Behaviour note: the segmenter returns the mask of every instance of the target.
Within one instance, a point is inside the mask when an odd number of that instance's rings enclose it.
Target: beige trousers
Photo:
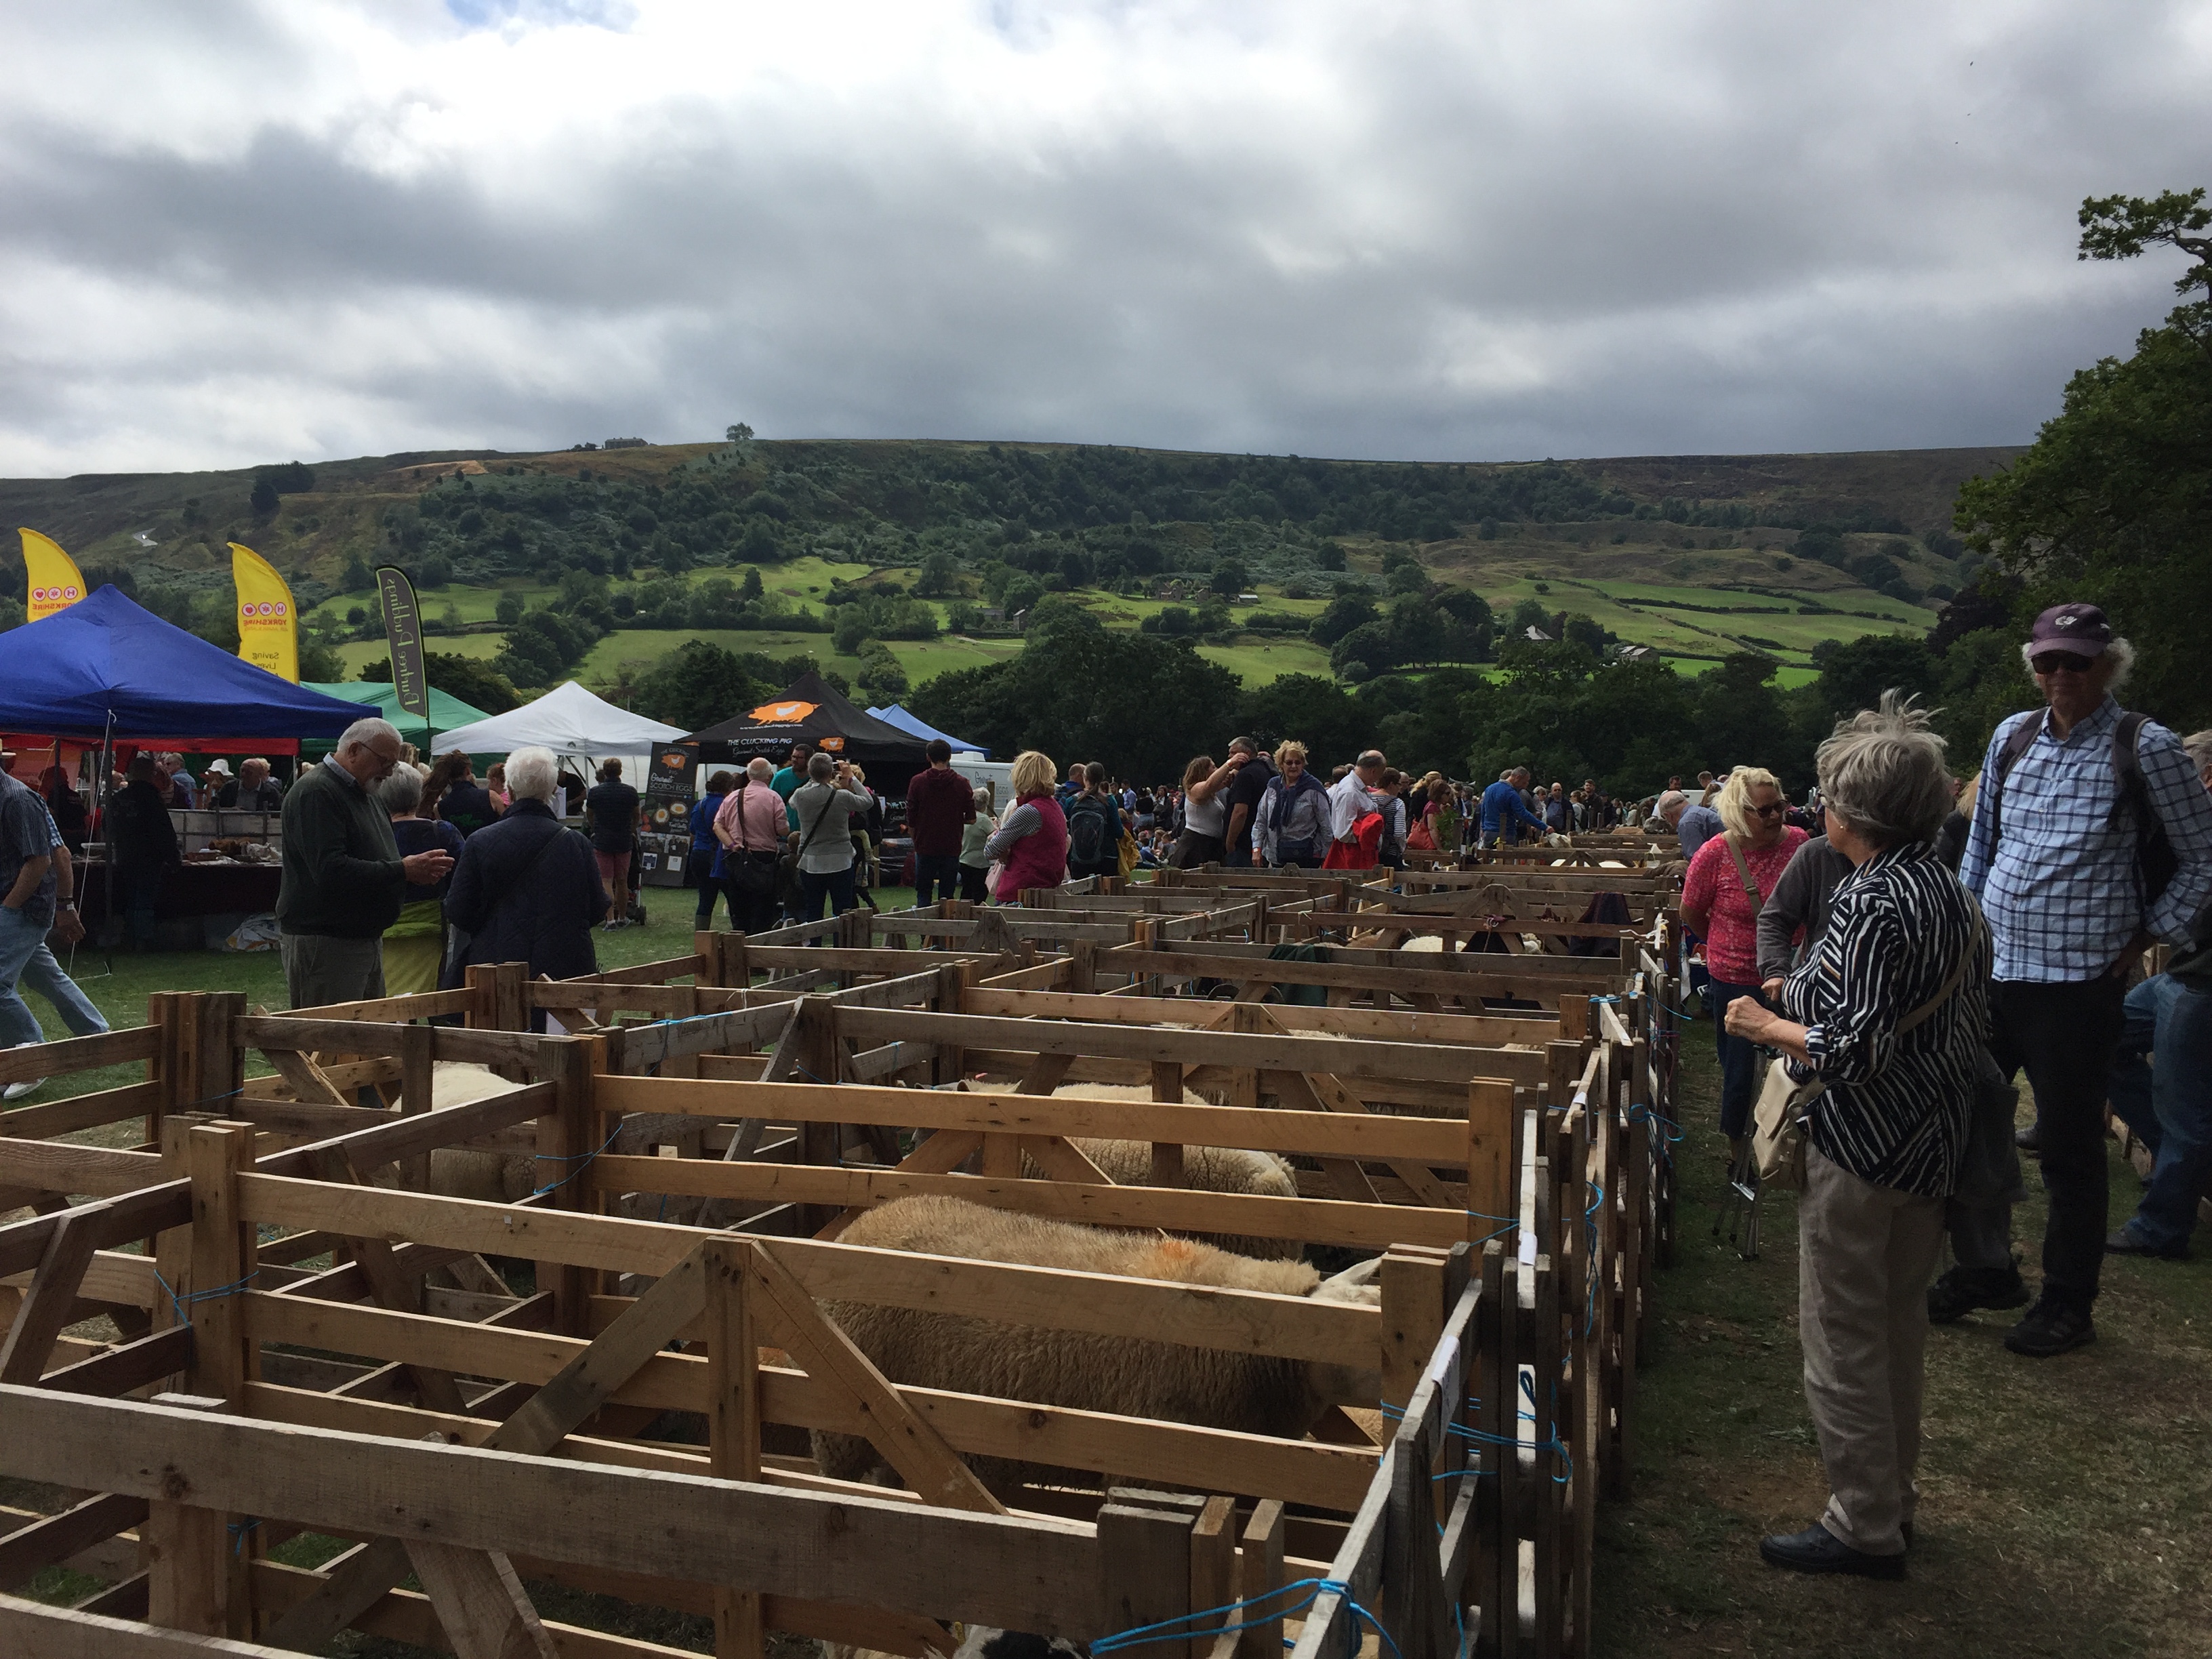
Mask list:
[[[1822,1523],[1845,1544],[1868,1553],[1890,1556],[1904,1552],[1901,1526],[1911,1520],[1917,1496],[1913,1480],[1919,1449],[1927,1318],[1926,1293],[1942,1239],[1944,1202],[1869,1183],[1808,1146],[1806,1187],[1800,1201],[1800,1315],[1805,1389],[1832,1492]]]

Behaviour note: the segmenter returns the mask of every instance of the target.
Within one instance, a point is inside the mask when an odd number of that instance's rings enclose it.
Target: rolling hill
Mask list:
[[[805,653],[856,683],[868,669],[842,606],[861,599],[890,620],[872,630],[909,683],[1012,654],[1018,635],[970,623],[969,610],[1059,590],[1113,627],[1201,623],[1197,649],[1259,684],[1288,672],[1332,672],[1329,648],[1301,631],[1340,594],[1369,595],[1378,606],[1466,589],[1488,602],[1498,638],[1585,616],[1620,644],[1647,647],[1689,672],[1743,649],[1775,658],[1785,683],[1809,678],[1820,642],[1926,628],[1969,572],[1947,530],[1958,484],[2020,453],[2010,449],[1437,465],[1188,454],[1094,446],[810,441],[630,447],[541,453],[424,453],[225,471],[0,481],[0,511],[61,541],[94,580],[122,580],[161,613],[220,638],[229,617],[228,540],[252,545],[292,580],[313,638],[355,670],[383,654],[368,568],[387,559],[411,569],[441,649],[498,661],[525,687],[568,674],[617,689],[688,638],[779,656]],[[514,619],[536,609],[560,614],[553,645]],[[0,586],[0,623],[20,619],[21,570]],[[762,579],[757,599],[738,589],[749,569]],[[1209,585],[1229,590],[1204,613]]]

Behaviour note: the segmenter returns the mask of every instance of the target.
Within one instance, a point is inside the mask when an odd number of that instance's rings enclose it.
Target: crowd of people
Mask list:
[[[1959,777],[1926,713],[1895,695],[1837,725],[1798,803],[1771,771],[1740,765],[1629,803],[1510,769],[1485,786],[1399,771],[1371,748],[1322,777],[1297,740],[1194,756],[1172,787],[1122,784],[1101,763],[1019,753],[1004,802],[958,772],[941,740],[903,790],[916,900],[1018,902],[1026,890],[1158,866],[1374,870],[1429,848],[1448,854],[1627,824],[1674,841],[1690,982],[1713,1024],[1729,1180],[1743,1187],[1797,1169],[1804,1383],[1832,1494],[1815,1525],[1762,1541],[1766,1559],[1800,1571],[1899,1577],[1911,1542],[1928,1331],[1981,1310],[2020,1311],[2003,1340],[2014,1354],[2045,1360],[2092,1342],[2104,1258],[2185,1256],[2212,1166],[2212,730],[2182,737],[2118,703],[2134,653],[2093,605],[2046,610],[2021,649],[2041,705],[2000,724],[1972,777]],[[389,723],[364,719],[276,799],[283,812],[282,951],[293,1006],[304,1008],[458,982],[471,963],[520,960],[556,977],[593,970],[592,928],[623,925],[630,910],[639,796],[611,761],[588,791],[544,749],[520,749],[479,784],[464,755],[413,764]],[[710,927],[719,902],[744,932],[850,909],[880,878],[886,805],[850,760],[797,744],[781,767],[764,757],[713,775],[691,823],[697,925]],[[106,1027],[54,961],[49,939],[81,938],[63,802],[0,773],[0,1042],[40,1039],[18,988],[43,990],[75,1032]],[[186,787],[174,757],[139,754],[109,805],[106,835],[135,936],[176,845],[167,815]],[[2110,1225],[2105,1113],[2108,1103],[2155,1160],[2132,1215]],[[2024,1152],[2039,1158],[2050,1206],[2033,1288],[2012,1238]],[[266,766],[249,760],[215,792],[259,805],[272,798]],[[2137,977],[2150,944],[2172,947],[2162,973]],[[2015,1128],[2021,1073],[2033,1092],[2033,1124]],[[580,801],[587,834],[564,834],[560,816]]]

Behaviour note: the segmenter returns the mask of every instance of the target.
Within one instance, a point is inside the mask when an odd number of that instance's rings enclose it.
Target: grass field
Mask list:
[[[1263,643],[1260,635],[1246,635],[1237,643],[1227,646],[1200,645],[1197,648],[1200,655],[1242,676],[1247,686],[1262,685],[1286,674],[1330,676],[1328,650],[1307,639],[1272,639]]]
[[[1808,1578],[1765,1567],[1755,1553],[1760,1534],[1811,1524],[1827,1495],[1800,1384],[1794,1194],[1766,1195],[1760,1261],[1744,1262],[1711,1235],[1722,1165],[1710,1024],[1683,1037],[1678,1265],[1658,1277],[1654,1362],[1640,1371],[1631,1501],[1599,1510],[1595,1653],[1629,1659],[1752,1653],[1771,1659],[1878,1659],[1917,1654],[2012,1659],[2113,1659],[2212,1652],[2212,1480],[2205,1442],[2212,1407],[2203,1334],[2212,1325],[2212,1263],[2106,1260],[2095,1345],[2052,1361],[2026,1361],[2000,1346],[2012,1316],[1984,1314],[1929,1333],[1921,1506],[1905,1583]],[[2032,1278],[2045,1215],[2039,1180],[2029,1167],[2030,1199],[2014,1218]],[[2140,1185],[2115,1146],[2109,1156],[2114,1225],[2131,1212]]]
[[[1685,550],[1530,537],[1449,547],[1431,559],[1434,576],[1480,590],[1501,618],[1522,599],[1535,599],[1549,611],[1586,613],[1624,641],[1653,646],[1680,672],[1696,674],[1733,651],[1763,649],[1782,663],[1782,684],[1800,684],[1815,675],[1810,652],[1824,641],[1847,642],[1870,634],[1925,632],[1936,612],[1853,585],[1840,571],[1803,561],[1780,573],[1768,553],[1738,546]],[[681,629],[617,630],[592,647],[575,677],[604,688],[620,665],[647,665],[688,640],[704,639],[736,652],[806,653],[855,681],[860,661],[832,651],[829,636],[789,630]],[[1304,640],[1245,634],[1229,645],[1200,647],[1202,653],[1259,686],[1288,672],[1328,674],[1328,651]],[[886,642],[915,686],[940,673],[1001,660],[1018,651],[1019,641],[941,635],[933,641]],[[874,574],[904,585],[916,572],[809,557],[760,568],[769,589],[812,613],[833,580],[856,581]],[[425,614],[442,618],[450,605],[463,621],[490,621],[503,591],[542,604],[550,589],[519,586],[509,590],[451,587],[423,591]],[[1175,603],[1193,609],[1200,601],[1130,598],[1098,588],[1069,595],[1111,628],[1133,628]],[[488,633],[435,637],[429,648],[487,660],[499,653],[503,637]],[[1260,610],[1313,617],[1328,605],[1324,598],[1286,599],[1271,585],[1257,605],[1233,608],[1232,616]],[[386,654],[380,641],[338,646],[349,674]],[[1942,562],[1921,556],[1915,577],[1929,581],[1946,573]],[[1794,596],[1784,599],[1717,584],[1748,582]],[[331,599],[318,611],[343,613],[364,596]],[[692,585],[732,572],[702,568],[686,578]],[[1800,604],[1817,602],[1830,614],[1798,615]],[[1371,563],[1374,549],[1358,548],[1353,562]],[[930,601],[942,620],[946,602]]]

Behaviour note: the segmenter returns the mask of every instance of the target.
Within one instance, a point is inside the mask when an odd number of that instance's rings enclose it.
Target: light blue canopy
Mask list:
[[[870,708],[866,712],[872,716],[925,741],[941,738],[948,743],[955,752],[972,752],[989,759],[989,750],[981,745],[967,742],[936,729],[904,709],[902,705],[894,704],[884,708]]]

